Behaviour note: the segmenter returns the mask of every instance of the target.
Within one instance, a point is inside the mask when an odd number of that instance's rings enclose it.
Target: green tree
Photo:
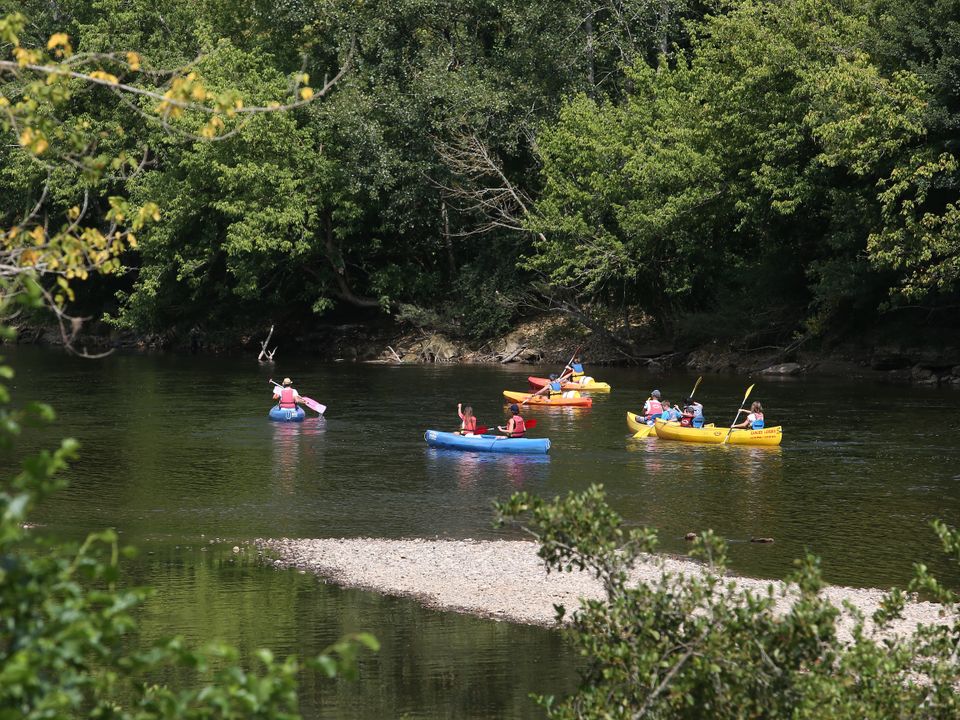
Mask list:
[[[67,439],[57,450],[23,458],[19,474],[0,483],[0,718],[68,718],[83,715],[108,718],[297,718],[296,677],[302,666],[328,677],[355,674],[360,651],[377,649],[377,641],[367,633],[346,637],[301,666],[295,657],[278,662],[266,649],[256,653],[257,669],[246,669],[234,649],[221,645],[193,651],[177,637],[148,648],[137,646],[133,614],[147,591],[118,588],[120,549],[113,530],[92,534],[78,547],[66,546],[29,527],[30,514],[51,494],[64,485],[57,475],[77,453],[77,443]],[[83,90],[107,88],[129,101],[147,97],[164,125],[193,124],[200,135],[212,137],[231,132],[226,122],[241,122],[238,116],[278,116],[280,107],[245,108],[236,90],[213,90],[192,71],[173,76],[163,93],[127,83],[109,71],[119,64],[136,73],[143,62],[138,52],[75,54],[68,34],[56,32],[37,48],[23,40],[28,26],[22,14],[0,16],[0,41],[13,59],[1,59],[0,128],[15,135],[22,149],[2,181],[26,193],[22,212],[2,235],[0,286],[0,316],[19,308],[45,307],[64,319],[63,306],[78,281],[118,270],[120,254],[136,244],[135,233],[160,213],[155,202],[146,200],[136,208],[121,196],[110,196],[102,206],[89,201],[131,162],[122,145],[112,145],[101,132],[110,122],[64,110],[73,101],[82,106]],[[53,409],[41,404],[11,409],[8,389],[0,384],[0,449],[10,454],[23,425],[52,421]],[[173,667],[194,672],[195,686],[178,690],[156,684],[156,678]],[[64,207],[65,223],[58,228],[51,226],[49,212]],[[311,101],[303,85],[293,106]],[[0,379],[12,378],[12,369],[0,365]],[[78,191],[85,197],[83,205],[69,206]],[[0,325],[0,336],[10,340],[13,332]],[[102,136],[106,140],[101,147],[91,139]]]
[[[606,503],[602,488],[593,485],[589,490],[548,501],[521,492],[497,507],[501,521],[520,521],[536,538],[548,572],[588,571],[602,582],[606,597],[584,602],[573,613],[569,631],[586,662],[579,691],[566,699],[538,698],[551,718],[765,718],[822,719],[953,718],[960,703],[956,637],[960,627],[956,598],[919,565],[911,590],[924,592],[944,603],[950,618],[946,623],[921,627],[915,635],[901,637],[889,632],[890,623],[901,615],[906,595],[897,589],[889,592],[869,619],[847,606],[855,621],[850,640],[840,637],[838,621],[842,611],[825,598],[818,560],[810,555],[797,562],[791,589],[754,592],[725,578],[725,545],[708,530],[695,541],[692,554],[703,562],[702,572],[661,572],[650,581],[631,581],[632,563],[654,551],[656,538],[651,530],[626,529],[622,520]],[[960,562],[960,534],[935,522],[946,553]]]

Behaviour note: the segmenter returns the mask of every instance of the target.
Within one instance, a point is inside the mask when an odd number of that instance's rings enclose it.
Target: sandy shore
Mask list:
[[[555,619],[554,603],[564,605],[569,612],[579,607],[579,598],[603,598],[603,591],[597,580],[585,572],[547,574],[533,542],[515,541],[390,540],[361,538],[353,539],[284,539],[255,541],[258,548],[269,555],[274,566],[309,571],[342,586],[371,590],[391,595],[414,598],[429,607],[526,624],[553,626]],[[638,564],[630,578],[635,581],[654,581],[664,571],[694,575],[702,573],[701,565],[689,560],[656,555]],[[878,606],[883,592],[877,589],[862,589],[831,586],[823,592],[838,609],[845,600],[869,616]],[[893,628],[894,633],[910,633],[919,623],[928,624],[948,621],[940,616],[943,609],[938,603],[909,603],[902,619]],[[784,583],[743,577],[730,577],[739,587],[763,594],[771,584],[777,596]],[[841,623],[841,635],[848,635],[853,622],[846,614]],[[790,601],[780,597],[778,607],[786,610]]]

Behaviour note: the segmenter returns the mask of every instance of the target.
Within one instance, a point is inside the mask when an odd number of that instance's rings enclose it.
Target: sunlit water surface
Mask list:
[[[654,375],[632,368],[592,368],[593,375],[614,385],[611,395],[596,395],[592,409],[532,409],[537,434],[553,440],[549,457],[481,456],[426,448],[423,430],[455,428],[457,401],[470,402],[483,425],[504,421],[503,389],[526,389],[526,376],[552,370],[525,366],[402,366],[319,364],[302,358],[264,368],[249,359],[120,355],[91,363],[38,348],[7,348],[16,371],[15,398],[47,401],[56,407],[60,421],[51,429],[27,434],[25,448],[45,447],[66,434],[82,441],[82,457],[69,472],[70,486],[41,509],[39,522],[70,538],[111,525],[142,552],[125,570],[131,580],[158,589],[141,616],[147,638],[181,633],[193,641],[226,640],[248,652],[257,646],[308,657],[345,632],[370,629],[383,643],[382,651],[364,662],[360,681],[331,683],[304,676],[301,706],[306,717],[516,718],[541,717],[528,693],[564,693],[576,686],[576,654],[558,633],[425,610],[412,601],[335,588],[308,576],[260,565],[245,542],[258,537],[400,537],[489,538],[511,536],[514,531],[493,529],[491,503],[521,489],[550,496],[602,482],[612,504],[631,524],[656,527],[665,552],[685,552],[684,533],[710,528],[729,540],[733,570],[757,577],[783,578],[806,549],[820,555],[829,582],[884,587],[909,580],[912,562],[922,560],[956,586],[960,573],[942,560],[929,521],[960,519],[960,453],[953,431],[960,391],[909,388],[848,379],[760,378],[752,396],[764,402],[768,422],[785,426],[782,448],[719,447],[630,439],[624,419],[655,386],[674,401],[690,391],[696,378],[685,374]],[[328,405],[327,417],[298,424],[274,424],[266,418],[271,393],[268,377],[293,376],[298,390]],[[707,375],[697,391],[711,421],[729,425],[748,385],[759,378]],[[751,544],[750,537],[773,537],[774,544]]]

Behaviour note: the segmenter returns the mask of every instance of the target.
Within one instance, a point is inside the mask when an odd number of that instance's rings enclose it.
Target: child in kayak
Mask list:
[[[693,427],[700,428],[704,425],[703,406],[701,403],[695,401],[691,398],[685,398],[683,412],[680,419],[681,426],[686,427]]]
[[[681,413],[677,407],[671,407],[669,400],[662,400],[662,405],[663,411],[661,415],[661,419],[666,422],[670,422],[679,421],[681,417]]]
[[[461,426],[459,432],[462,435],[471,435],[475,434],[477,426],[477,422],[470,405],[463,406],[458,402],[458,415],[461,420]]]
[[[548,393],[550,398],[559,397],[566,399],[580,397],[580,393],[575,390],[563,390],[563,386],[564,380],[555,374],[551,374],[549,378],[550,382],[548,383],[549,389]]]
[[[764,417],[762,405],[759,401],[754,401],[752,404],[746,419],[742,422],[734,425],[734,428],[742,428],[758,430],[764,428]],[[748,412],[746,409],[742,409],[738,412]]]
[[[564,368],[564,375],[570,375],[568,382],[584,386],[594,382],[594,378],[586,375],[583,366],[579,357],[574,357],[571,363]]]
[[[517,404],[511,404],[510,409],[512,415],[506,426],[498,426],[498,430],[511,438],[517,438],[524,437],[526,428],[524,419],[522,418]]]

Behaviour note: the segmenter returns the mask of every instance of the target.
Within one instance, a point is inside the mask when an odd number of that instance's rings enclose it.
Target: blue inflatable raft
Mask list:
[[[547,454],[551,444],[548,438],[509,438],[497,435],[481,435],[465,436],[455,433],[432,430],[427,430],[424,436],[425,441],[432,447],[446,448],[479,452],[527,454]]]
[[[300,406],[292,409],[281,409],[279,405],[271,408],[269,412],[269,416],[271,420],[285,422],[300,422],[304,420],[305,416],[305,412]]]

